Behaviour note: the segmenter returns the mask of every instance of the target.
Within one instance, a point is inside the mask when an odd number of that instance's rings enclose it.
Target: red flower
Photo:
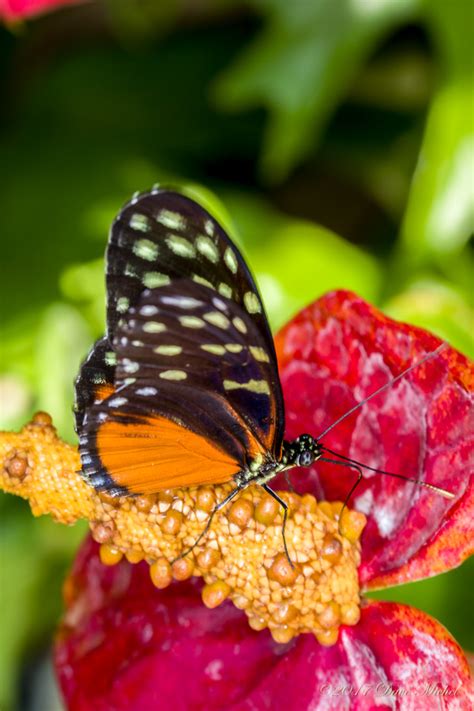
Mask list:
[[[22,20],[34,16],[72,4],[77,4],[84,0],[3,0],[0,4],[0,18],[7,22],[12,22]]]
[[[338,644],[322,648],[312,635],[302,635],[284,646],[273,641],[268,630],[258,633],[249,628],[245,614],[227,602],[213,611],[202,606],[199,580],[176,583],[159,592],[151,584],[147,565],[123,562],[111,569],[101,565],[96,544],[88,539],[79,554],[67,586],[67,610],[56,650],[56,663],[62,689],[70,711],[146,711],[154,709],[285,709],[368,709],[378,708],[433,709],[441,696],[446,709],[468,709],[474,698],[468,665],[458,645],[440,624],[420,611],[398,604],[366,601],[359,624],[341,628]],[[425,488],[377,474],[364,477],[350,504],[366,513],[369,520],[362,538],[361,584],[365,590],[422,578],[456,566],[472,552],[473,483],[468,423],[472,371],[466,358],[448,347],[435,358],[416,369],[335,427],[324,440],[326,446],[370,465],[421,478],[456,494],[450,501]],[[351,294],[340,292],[327,295],[298,315],[276,338],[287,411],[287,431],[289,438],[305,431],[317,435],[353,405],[440,344],[437,338],[419,329],[394,322]],[[318,463],[309,474],[292,476],[296,488],[330,500],[344,499],[354,476],[349,469]]]

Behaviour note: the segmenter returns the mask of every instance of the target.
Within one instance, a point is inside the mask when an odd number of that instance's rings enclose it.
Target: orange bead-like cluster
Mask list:
[[[339,625],[355,625],[359,618],[359,591],[357,570],[360,560],[360,536],[365,524],[364,515],[346,509],[340,522],[341,503],[317,502],[313,496],[279,492],[289,506],[286,535],[292,566],[283,552],[281,511],[278,503],[258,486],[249,487],[230,505],[217,514],[207,535],[184,559],[178,557],[194,543],[205,526],[210,512],[232,489],[232,484],[163,491],[156,495],[114,498],[94,491],[80,476],[80,460],[77,450],[58,438],[49,416],[41,413],[19,433],[1,433],[0,440],[1,483],[3,489],[28,499],[35,515],[49,513],[59,522],[70,524],[79,519],[88,519],[94,539],[101,544],[100,557],[104,564],[113,565],[125,556],[132,564],[145,559],[149,564],[151,580],[157,588],[164,588],[173,580],[184,580],[194,575],[202,576],[205,582],[202,594],[204,604],[212,609],[228,598],[248,615],[250,627],[257,630],[268,627],[277,642],[286,642],[299,633],[312,632],[322,644],[331,645],[337,641]]]

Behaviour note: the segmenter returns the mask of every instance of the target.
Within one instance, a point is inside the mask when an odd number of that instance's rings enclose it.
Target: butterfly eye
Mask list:
[[[308,450],[304,450],[297,458],[297,465],[307,467],[313,463],[315,459],[315,452]]]

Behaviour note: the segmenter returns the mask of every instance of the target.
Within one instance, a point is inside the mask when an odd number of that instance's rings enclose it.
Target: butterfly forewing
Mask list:
[[[106,336],[96,342],[81,367],[80,372],[75,384],[75,400],[74,409],[76,430],[81,429],[86,411],[92,406],[95,401],[104,399],[113,392],[116,356]]]
[[[225,481],[257,459],[279,456],[283,434],[284,412],[273,344],[260,297],[241,255],[216,221],[191,199],[168,191],[146,194],[126,205],[113,225],[107,254],[108,334],[117,362],[113,376],[113,392],[100,394],[86,412],[80,430],[84,470],[95,487],[112,489],[115,493],[155,491],[172,486]],[[104,359],[104,344],[96,360]]]
[[[154,384],[162,388],[170,383],[181,391],[183,404],[197,390],[209,397],[216,397],[234,411],[233,417],[246,423],[245,429],[269,451],[273,447],[276,419],[275,401],[271,395],[279,385],[274,365],[262,342],[258,329],[247,313],[231,300],[217,295],[206,287],[190,283],[186,280],[178,280],[159,290],[145,291],[136,308],[131,307],[128,320],[120,327],[114,340],[114,347],[118,358],[116,381],[118,385],[126,384],[130,376],[135,376],[138,383]]]
[[[274,354],[273,340],[258,290],[247,266],[237,247],[214,218],[202,207],[190,198],[175,192],[159,189],[135,198],[123,208],[112,225],[107,252],[107,322],[108,336],[112,337],[116,325],[129,306],[134,305],[145,288],[158,288],[177,278],[182,278],[209,286],[221,295],[233,300],[252,316],[269,351]]]

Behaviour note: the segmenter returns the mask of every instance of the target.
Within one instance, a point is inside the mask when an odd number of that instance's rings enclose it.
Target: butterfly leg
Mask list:
[[[283,474],[288,487],[289,491],[293,493],[297,493],[296,492],[292,484],[289,472],[285,471],[284,474]]]
[[[231,491],[227,497],[216,505],[210,514],[205,527],[193,544],[187,549],[173,560],[171,563],[172,564],[177,560],[184,558],[192,551],[207,534],[211,526],[214,516],[230,502],[245,487],[237,487]]]
[[[284,500],[272,489],[266,484],[262,484],[262,488],[273,498],[278,502],[283,509],[283,515],[282,532],[283,544],[286,557],[291,567],[294,568],[294,564],[292,562],[290,558],[285,535],[286,525],[288,514],[288,506]]]
[[[318,460],[323,461],[329,463],[340,465],[357,470],[358,474],[357,479],[350,489],[348,493],[345,498],[343,505],[340,512],[338,526],[339,534],[343,535],[342,527],[341,527],[344,510],[346,509],[350,498],[359,484],[363,477],[362,469],[357,465],[323,457]]]

